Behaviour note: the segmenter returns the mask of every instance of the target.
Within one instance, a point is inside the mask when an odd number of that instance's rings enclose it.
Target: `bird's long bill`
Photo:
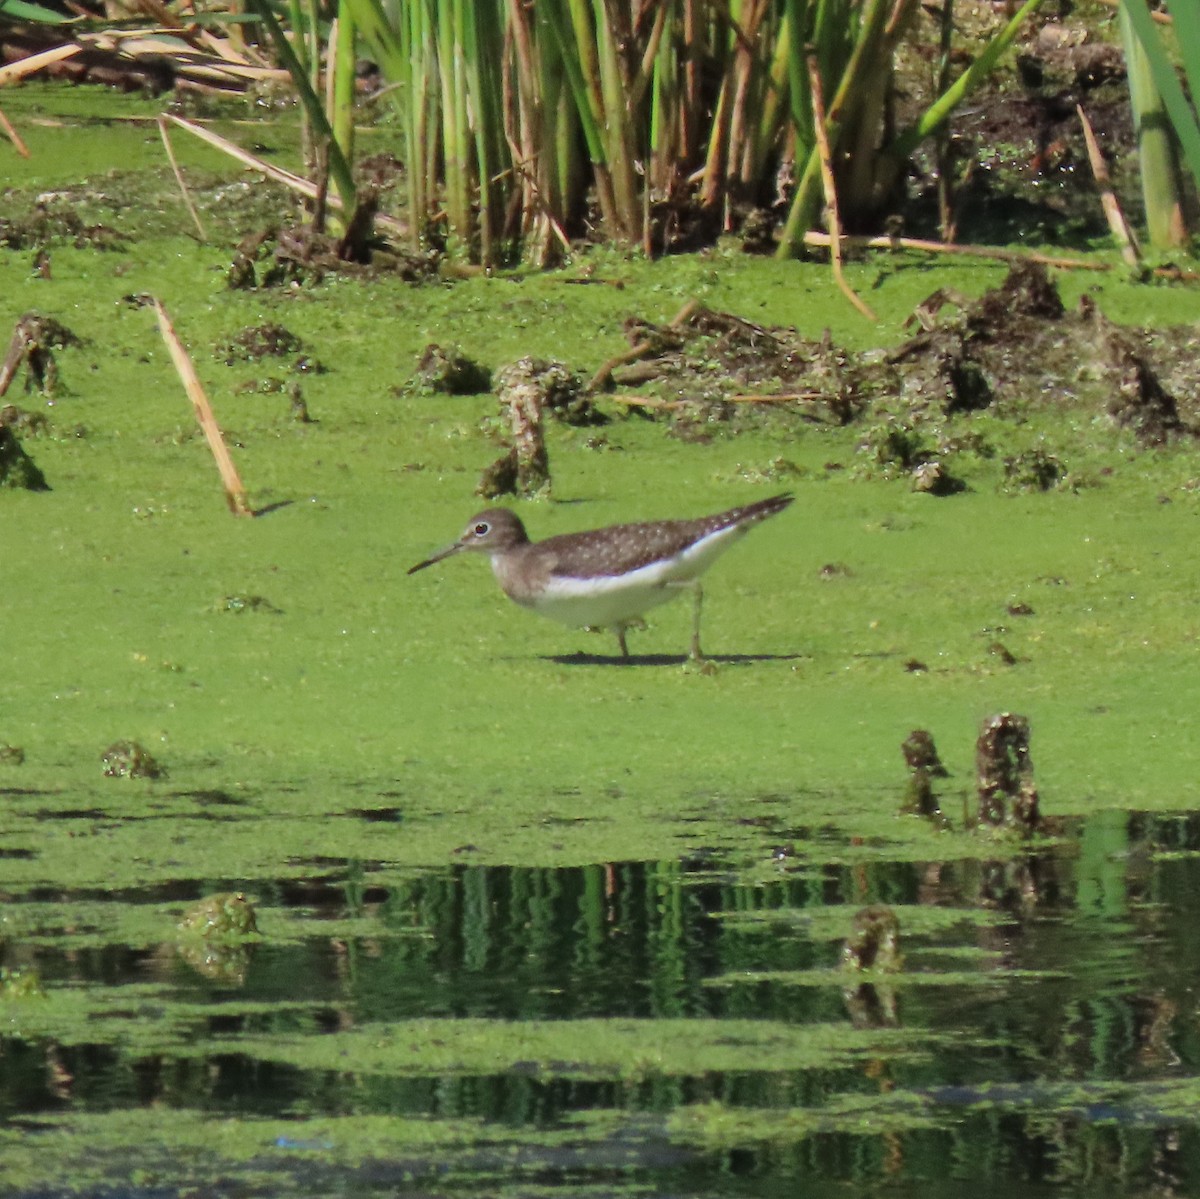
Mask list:
[[[417,572],[461,551],[464,547],[461,542],[456,542],[439,551],[429,558],[411,567],[406,573],[410,575]]]

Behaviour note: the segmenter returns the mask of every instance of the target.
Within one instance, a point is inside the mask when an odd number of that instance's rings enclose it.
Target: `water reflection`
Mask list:
[[[917,862],[866,859],[826,865],[805,858],[803,829],[767,871],[705,861],[619,862],[563,870],[473,865],[380,878],[353,863],[326,863],[311,881],[213,880],[210,890],[245,889],[298,935],[267,938],[247,952],[238,984],[200,976],[170,945],[73,945],[97,897],[45,891],[12,899],[39,916],[15,923],[39,934],[0,943],[2,979],[34,971],[47,995],[45,1011],[0,999],[10,1032],[0,1037],[0,1113],[24,1121],[43,1113],[120,1111],[157,1105],[231,1115],[358,1114],[482,1120],[514,1130],[560,1129],[589,1111],[653,1114],[655,1153],[630,1160],[640,1186],[765,1194],[793,1181],[883,1182],[930,1192],[1051,1185],[1062,1195],[1118,1184],[1181,1194],[1200,1183],[1200,1146],[1189,1088],[1200,1064],[1195,995],[1200,978],[1200,816],[1110,813],[1065,827],[1055,842],[1018,857]],[[270,1047],[398,1028],[435,1040],[458,1022],[582,1022],[594,1018],[643,1022],[648,1045],[669,1021],[751,1021],[764,1028],[879,1030],[876,1049],[784,1068],[750,1043],[740,1066],[674,1068],[649,1055],[644,1066],[613,1071],[588,1066],[588,1045],[553,1060],[496,1049],[496,1065],[391,1069],[348,1052],[341,1069],[274,1057]],[[837,972],[853,913],[868,904],[887,904],[899,917],[905,966],[893,977],[850,978]],[[191,901],[204,887],[196,883],[104,899],[129,906]],[[54,1023],[56,996],[84,996],[81,1018]],[[904,1033],[920,1051],[899,1053],[887,1033]],[[546,1168],[544,1185],[569,1185],[569,1173]]]

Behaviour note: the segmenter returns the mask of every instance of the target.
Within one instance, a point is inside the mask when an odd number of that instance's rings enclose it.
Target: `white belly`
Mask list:
[[[648,577],[623,576],[611,579],[583,579],[559,578],[551,580],[545,592],[526,605],[542,615],[571,626],[615,627],[635,620],[648,610],[675,598],[685,584]],[[649,573],[653,568],[643,568]]]
[[[617,627],[636,620],[645,612],[676,597],[702,574],[722,552],[747,531],[744,527],[730,526],[708,535],[675,557],[655,562],[618,576],[580,577],[553,575],[536,595],[520,596],[505,588],[515,601],[547,617],[571,626]],[[504,581],[498,561],[493,559],[493,568],[502,585]]]

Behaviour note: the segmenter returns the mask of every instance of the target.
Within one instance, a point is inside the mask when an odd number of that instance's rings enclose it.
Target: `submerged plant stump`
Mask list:
[[[948,824],[933,789],[933,778],[947,778],[949,773],[941,761],[932,736],[926,729],[916,729],[911,732],[901,746],[905,761],[910,770],[910,777],[901,809],[902,813],[920,815],[943,825]]]
[[[27,367],[26,393],[37,392],[51,399],[56,395],[59,385],[58,368],[54,350],[80,345],[80,339],[69,329],[55,319],[30,312],[20,317],[16,323],[8,351],[0,368],[0,397],[6,393],[21,364]]]
[[[510,451],[485,472],[478,491],[489,498],[503,494],[514,494],[526,498],[534,498],[547,494],[551,485],[550,469],[544,434],[543,413],[565,381],[573,377],[564,364],[539,360],[527,357],[496,372],[495,388],[500,400],[501,410],[508,415],[513,443]]]
[[[976,764],[979,801],[979,823],[998,827],[1010,827],[1027,834],[1037,831],[1041,824],[1038,795],[1029,748],[1030,731],[1028,718],[1010,713],[1000,713],[985,720],[976,745]]]

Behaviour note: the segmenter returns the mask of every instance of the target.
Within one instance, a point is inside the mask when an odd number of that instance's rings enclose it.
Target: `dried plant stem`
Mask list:
[[[197,229],[201,243],[207,242],[206,231],[198,212],[194,204],[180,168],[177,161],[170,141],[164,116],[160,115],[157,121],[160,134],[169,162],[178,184],[185,204]]]
[[[198,421],[204,433],[217,465],[231,512],[238,516],[253,515],[247,499],[244,486],[230,456],[210,405],[188,354],[181,342],[161,302],[156,299],[154,305],[161,332],[177,372],[192,403]]]
[[[1112,186],[1107,166],[1096,139],[1092,126],[1081,105],[1077,105],[1076,109],[1082,126],[1091,167],[1100,195],[1101,202],[1109,227],[1127,265],[1137,267],[1140,262],[1140,256],[1134,236],[1128,225]]]
[[[8,84],[80,52],[84,47],[78,44],[60,46],[29,56],[14,63],[0,67],[0,86]]]
[[[826,114],[817,53],[810,49],[806,57],[812,98],[814,130],[826,203],[826,217],[829,228],[832,271],[838,286],[858,311],[873,322],[878,319],[872,310],[854,291],[845,280],[842,267],[841,237],[836,190],[830,147],[826,129]]]
[[[319,187],[311,181],[275,166],[253,155],[219,135],[197,124],[168,113],[162,116],[235,159],[313,201],[318,199]],[[374,225],[393,236],[407,236],[409,230],[406,223],[378,213],[374,218]],[[327,196],[326,204],[341,211],[343,207],[341,197],[335,193]]]
[[[742,404],[781,404],[801,402],[815,402],[823,399],[818,392],[796,392],[788,393],[753,395],[749,394],[737,394],[720,397],[723,402]],[[653,410],[675,410],[687,407],[692,401],[684,399],[672,400],[661,398],[628,394],[611,397],[612,402],[626,406],[643,408]]]
[[[23,157],[30,158],[30,153],[27,147],[4,113],[0,109],[0,128],[9,137],[18,153]]]
[[[1088,270],[1102,272],[1110,270],[1112,264],[1046,255],[1035,251],[1020,251],[991,247],[941,242],[936,240],[883,236],[843,235],[842,244],[857,248],[913,250],[934,253],[969,256],[1008,262],[1024,261],[1035,262],[1062,269]],[[830,247],[832,239],[828,233],[810,231],[803,236],[804,243],[809,246]]]

